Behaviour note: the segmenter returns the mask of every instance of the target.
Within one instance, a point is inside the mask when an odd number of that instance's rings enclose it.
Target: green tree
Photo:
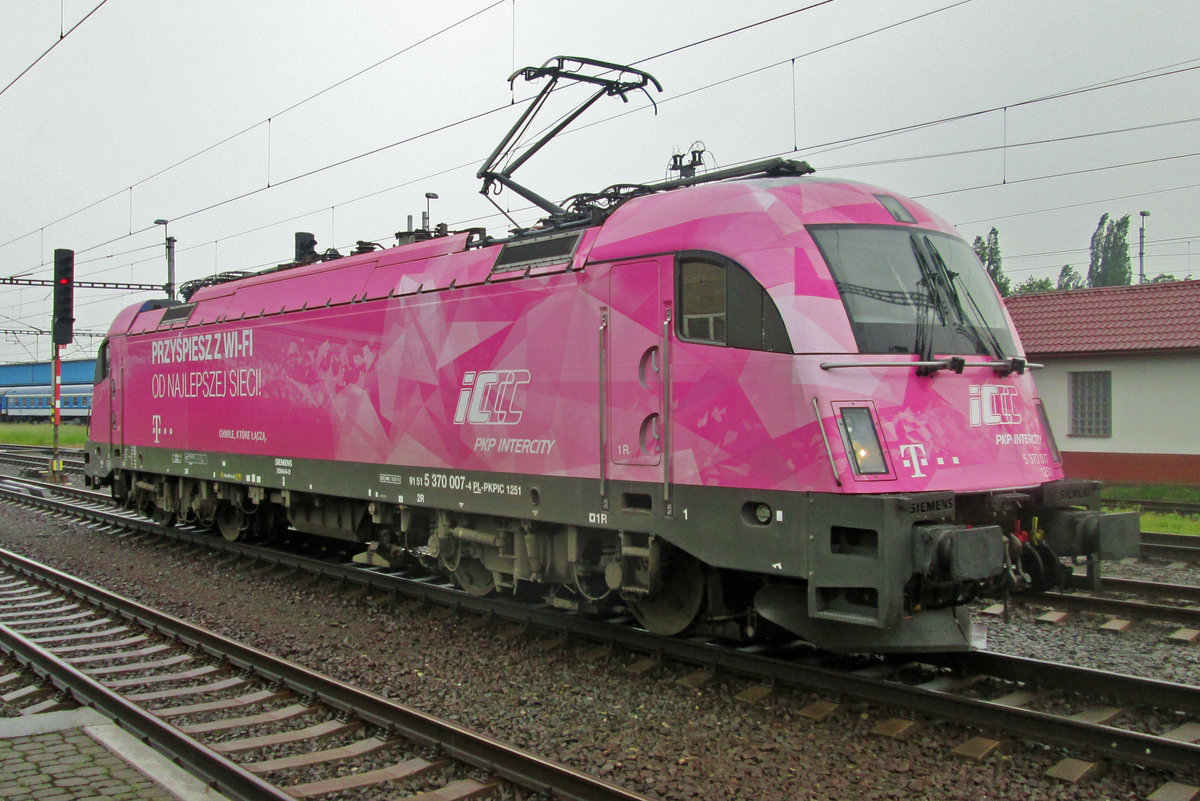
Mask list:
[[[1008,296],[1011,292],[1011,281],[1003,272],[1001,251],[998,242],[998,231],[997,227],[992,227],[988,233],[986,240],[980,236],[976,236],[972,246],[976,254],[985,267],[993,282],[1002,296]]]
[[[1056,288],[1059,290],[1068,290],[1084,288],[1086,285],[1083,278],[1078,271],[1070,265],[1064,265],[1059,274]]]
[[[1089,268],[1087,278],[1088,286],[1097,287],[1130,285],[1132,277],[1132,272],[1127,238],[1131,216],[1125,215],[1117,220],[1112,220],[1106,212],[1100,219],[1091,239]]]
[[[1055,291],[1055,287],[1054,283],[1051,279],[1043,277],[1039,278],[1030,277],[1020,284],[1013,290],[1013,294],[1021,294],[1039,292]]]
[[[1162,273],[1148,280],[1148,283],[1161,283],[1178,281],[1179,279],[1173,274]]]

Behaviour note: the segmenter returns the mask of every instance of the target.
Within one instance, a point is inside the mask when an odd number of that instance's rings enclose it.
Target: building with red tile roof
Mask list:
[[[1067,476],[1115,481],[1166,482],[1200,485],[1200,428],[1195,423],[1195,411],[1200,405],[1200,280],[1024,294],[1005,300],[1029,361],[1044,365],[1033,374],[1058,442]]]
[[[1028,355],[1056,355],[1142,353],[1147,351],[1200,350],[1200,280],[1024,294],[1007,298],[1006,303]]]

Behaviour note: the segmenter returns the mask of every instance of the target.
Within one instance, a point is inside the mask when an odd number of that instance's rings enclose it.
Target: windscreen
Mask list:
[[[1001,359],[1018,355],[997,293],[982,264],[965,241],[939,232],[892,226],[829,225],[809,227],[836,282],[861,353],[916,353],[927,359],[937,355],[976,354]]]

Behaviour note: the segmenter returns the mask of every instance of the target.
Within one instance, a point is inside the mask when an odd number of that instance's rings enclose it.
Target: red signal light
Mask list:
[[[54,273],[55,281],[53,296],[52,342],[57,345],[67,345],[72,341],[74,316],[73,307],[74,251],[67,249],[55,249]]]

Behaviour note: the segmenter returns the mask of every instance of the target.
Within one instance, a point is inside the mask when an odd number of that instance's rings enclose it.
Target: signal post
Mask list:
[[[53,446],[48,479],[56,483],[65,481],[66,477],[62,469],[62,461],[59,451],[59,429],[61,421],[61,349],[73,340],[73,325],[74,251],[67,249],[56,249],[54,263],[54,281],[52,323],[53,371]]]

